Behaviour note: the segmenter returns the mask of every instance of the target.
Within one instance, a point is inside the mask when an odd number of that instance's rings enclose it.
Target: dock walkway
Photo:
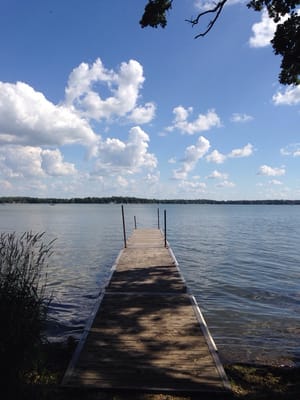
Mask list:
[[[63,386],[73,387],[124,390],[187,393],[195,392],[222,398],[229,393],[229,385],[223,367],[219,360],[215,346],[196,301],[188,292],[186,285],[180,273],[177,262],[170,248],[165,248],[163,235],[159,229],[136,229],[127,242],[127,247],[121,251],[112,270],[112,275],[97,305],[97,309],[80,342],[64,378]]]

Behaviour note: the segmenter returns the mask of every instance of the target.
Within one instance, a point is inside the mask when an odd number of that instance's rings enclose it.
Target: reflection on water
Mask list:
[[[167,209],[168,238],[191,292],[195,295],[217,344],[222,358],[231,361],[252,361],[288,363],[300,361],[299,341],[300,327],[300,252],[299,248],[300,226],[300,207],[289,206],[165,205],[160,210]],[[49,265],[49,288],[53,293],[48,330],[49,339],[58,339],[71,335],[79,337],[103,284],[109,275],[110,269],[122,246],[123,237],[120,205],[57,205],[53,207],[38,204],[34,205],[7,205],[0,208],[1,232],[45,231],[46,239],[56,238],[54,254]],[[157,227],[157,205],[127,205],[125,209],[126,215],[126,228],[129,235],[133,228],[133,216],[137,217],[137,227]]]

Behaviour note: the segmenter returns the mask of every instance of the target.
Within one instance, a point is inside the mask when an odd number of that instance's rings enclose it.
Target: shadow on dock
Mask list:
[[[100,305],[91,326],[87,329],[86,334],[78,348],[64,379],[63,386],[107,390],[154,392],[161,393],[196,393],[206,398],[227,398],[230,394],[229,385],[224,371],[212,343],[208,343],[210,338],[205,331],[206,325],[200,312],[189,294],[172,253],[163,246],[160,231],[147,230],[146,233],[138,232],[130,243],[131,248],[124,249],[118,259],[110,281],[102,295]]]

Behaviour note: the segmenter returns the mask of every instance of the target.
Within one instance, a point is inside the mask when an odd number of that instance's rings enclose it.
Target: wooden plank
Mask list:
[[[84,341],[76,352],[63,381],[64,386],[91,387],[101,389],[130,389],[134,390],[188,392],[227,394],[229,386],[225,373],[217,355],[216,349],[200,310],[194,305],[195,301],[187,292],[187,288],[178,268],[177,262],[171,251],[164,247],[164,240],[160,230],[135,230],[118,258],[111,279],[101,300],[100,306],[85,334]]]

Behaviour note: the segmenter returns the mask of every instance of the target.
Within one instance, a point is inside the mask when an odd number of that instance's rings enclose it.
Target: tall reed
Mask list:
[[[47,262],[52,252],[54,240],[47,244],[43,243],[43,233],[26,232],[19,236],[15,233],[0,233],[0,358],[1,378],[7,382],[17,381],[25,370],[32,367],[35,361],[39,346],[43,338],[43,329],[47,316],[47,311],[51,297],[47,289]]]

